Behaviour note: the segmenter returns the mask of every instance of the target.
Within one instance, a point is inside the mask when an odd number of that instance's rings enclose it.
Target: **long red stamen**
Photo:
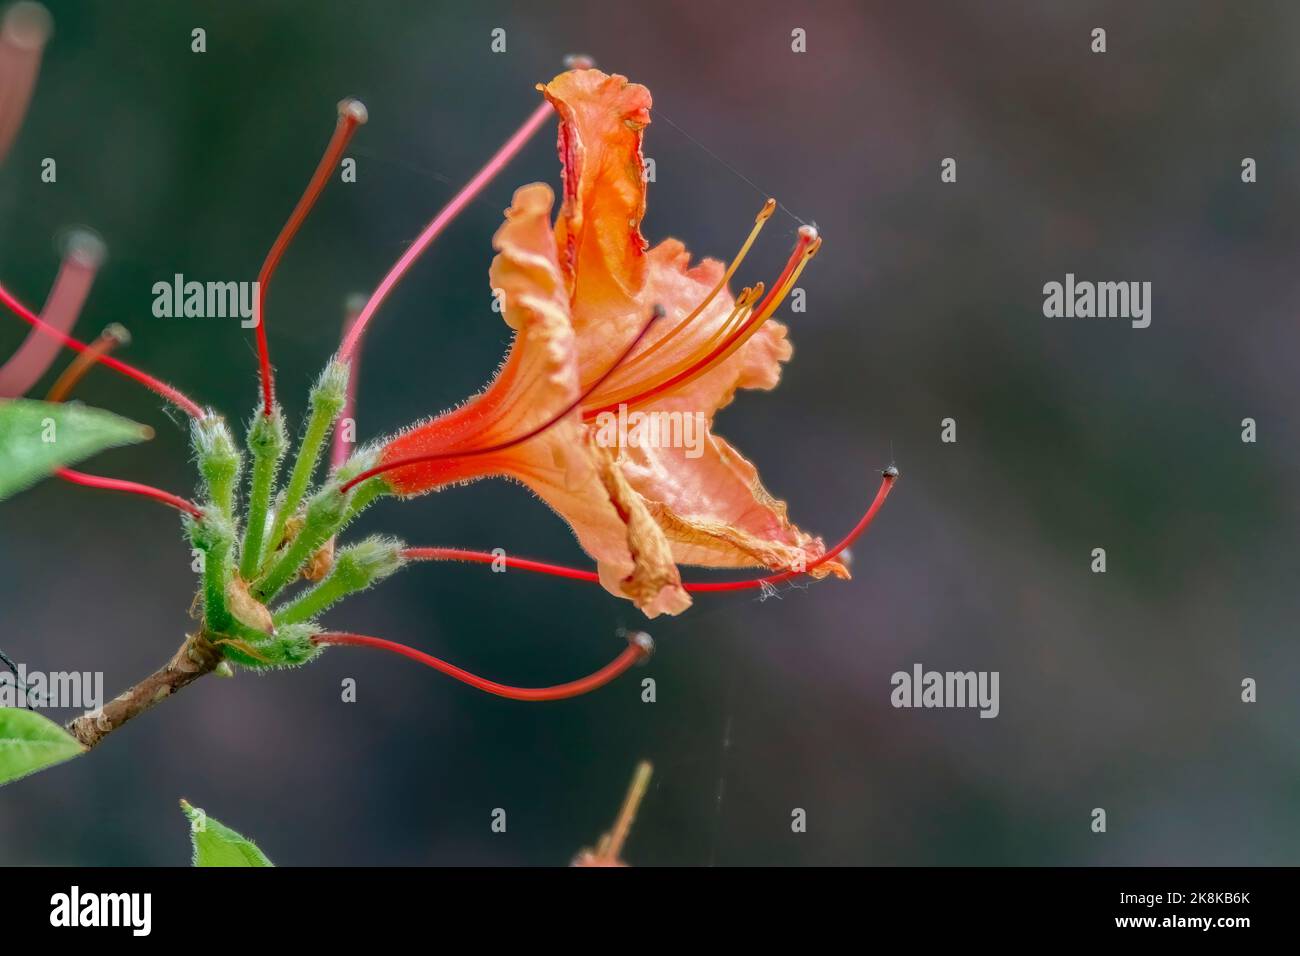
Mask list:
[[[408,560],[451,561],[463,561],[489,564],[499,561],[503,561],[506,567],[590,582],[599,582],[599,576],[596,572],[521,558],[499,555],[487,552],[451,548],[429,547],[408,547],[402,551],[402,556]]]
[[[496,453],[526,442],[552,427],[581,405],[627,358],[643,339],[657,320],[663,317],[664,309],[656,304],[649,319],[631,342],[610,366],[576,398],[561,410],[526,433],[487,447],[425,454],[395,460],[375,466],[344,483],[340,489],[344,494],[355,485],[376,475],[404,467],[431,461],[466,458]]]
[[[453,198],[434,218],[388,272],[372,294],[340,347],[338,358],[345,363],[350,360],[372,316],[394,288],[433,241],[511,160],[554,113],[549,102],[543,102],[488,162]]]
[[[35,3],[17,3],[7,9],[0,25],[0,162],[6,156],[23,119],[37,80],[43,49],[51,31],[50,17],[43,7]]]
[[[204,418],[206,414],[198,405],[174,387],[134,367],[104,354],[97,359],[99,363],[142,384],[192,417],[198,419]],[[88,345],[64,333],[44,322],[0,284],[0,301],[21,318],[43,333],[56,339],[65,346],[78,352],[84,352],[90,349]]]
[[[264,304],[269,283],[286,249],[300,228],[327,184],[333,171],[338,165],[356,128],[367,121],[367,110],[359,100],[348,98],[338,103],[338,120],[333,134],[310,181],[267,255],[258,276],[257,313],[257,338],[263,399],[263,413],[268,416],[272,415],[274,398],[273,377],[264,320]]]
[[[683,582],[682,587],[689,592],[711,592],[753,589],[776,584],[805,574],[835,558],[854,543],[870,527],[899,474],[892,466],[882,474],[882,482],[872,503],[854,528],[836,545],[806,567],[804,571],[787,571],[752,579],[718,582]],[[555,564],[473,550],[432,547],[410,547],[403,550],[402,555],[409,560],[455,560],[489,564],[501,561],[511,568],[594,583],[600,581],[597,572]]]
[[[191,501],[152,486],[130,481],[89,474],[66,468],[60,468],[54,473],[59,477],[69,482],[88,487],[121,492],[142,496],[161,502],[191,515],[197,519],[201,519],[203,514],[199,507]]]
[[[634,635],[627,648],[613,661],[587,677],[568,683],[542,688],[519,688],[488,680],[409,646],[380,638],[350,633],[327,632],[315,636],[313,640],[316,644],[371,647],[395,653],[433,668],[455,679],[484,692],[514,700],[533,702],[561,700],[586,694],[608,683],[650,655],[653,645],[648,636],[643,634]]]
[[[352,360],[347,382],[344,405],[333,433],[331,457],[331,468],[336,471],[346,460],[349,453],[349,442],[345,433],[344,424],[350,421],[355,435],[355,417],[356,397],[360,366],[360,354],[359,349]],[[345,314],[342,334],[344,338],[355,324],[364,305],[365,296],[352,296],[345,304]]]
[[[58,272],[40,314],[41,319],[55,329],[65,334],[72,330],[85,303],[104,255],[104,244],[93,233],[79,231],[70,237]],[[32,329],[19,347],[0,367],[0,397],[20,397],[28,391],[54,362],[60,351],[58,343]]]

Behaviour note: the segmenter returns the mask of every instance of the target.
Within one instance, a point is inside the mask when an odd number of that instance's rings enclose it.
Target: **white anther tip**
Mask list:
[[[338,112],[340,117],[349,117],[358,125],[364,125],[368,119],[368,111],[364,104],[356,98],[348,97],[338,102]]]
[[[52,19],[45,7],[38,3],[23,1],[12,5],[3,15],[3,20],[0,24],[0,38],[13,46],[24,49],[42,49],[52,32]]]
[[[65,231],[60,238],[60,243],[64,257],[88,268],[98,268],[106,258],[107,246],[97,233],[85,227],[78,226]]]
[[[644,660],[648,660],[653,654],[655,649],[655,643],[652,637],[648,633],[641,631],[637,631],[629,634],[627,638],[628,642],[640,650]]]
[[[573,53],[564,57],[563,64],[566,70],[584,70],[593,69],[596,65],[593,57],[586,54]]]

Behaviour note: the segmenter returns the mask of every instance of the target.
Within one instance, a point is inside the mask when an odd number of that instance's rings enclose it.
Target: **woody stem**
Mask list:
[[[223,658],[220,650],[209,641],[202,632],[188,637],[169,662],[103,706],[101,710],[88,712],[68,723],[67,730],[87,749],[96,746],[110,733],[200,677],[215,670]]]

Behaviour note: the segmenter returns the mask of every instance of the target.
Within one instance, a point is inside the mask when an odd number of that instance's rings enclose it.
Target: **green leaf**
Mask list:
[[[30,710],[15,708],[0,708],[0,785],[14,781],[37,771],[72,758],[84,752],[85,748],[63,728],[46,718]]]
[[[0,501],[33,484],[61,467],[80,461],[107,448],[144,441],[152,437],[152,429],[111,413],[77,404],[61,404],[15,399],[0,402]]]
[[[274,865],[257,846],[238,833],[210,817],[201,809],[194,807],[185,800],[180,800],[180,807],[190,822],[193,847],[193,865],[200,867],[270,867]]]

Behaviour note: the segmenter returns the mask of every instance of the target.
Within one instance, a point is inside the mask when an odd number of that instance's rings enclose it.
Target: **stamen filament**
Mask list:
[[[765,298],[755,307],[751,316],[740,329],[733,333],[721,344],[689,367],[648,385],[643,392],[625,401],[630,409],[643,405],[656,396],[685,385],[711,370],[732,355],[752,337],[781,304],[807,264],[820,247],[820,239],[807,226],[800,229],[800,240],[784,271]],[[610,410],[608,405],[596,411]]]
[[[734,329],[743,324],[752,313],[751,307],[753,300],[762,295],[763,287],[760,282],[754,289],[746,288],[737,299],[730,314],[708,340],[694,353],[651,380],[652,382],[674,374],[689,367],[694,357],[722,340]],[[613,395],[602,397],[602,406],[584,409],[583,414],[584,421],[592,421],[603,411],[617,409],[622,402],[639,397],[647,389],[646,381],[631,384]],[[594,394],[595,389],[589,389],[588,395]]]
[[[273,275],[284,253],[323,191],[356,129],[367,121],[367,110],[359,100],[348,98],[338,103],[338,118],[334,132],[309,183],[269,251],[258,275],[258,286],[256,324],[263,402],[263,414],[268,417],[272,414],[274,399],[273,376],[264,319],[264,308],[267,290]]]
[[[51,31],[51,24],[48,12],[37,3],[21,2],[6,9],[0,27],[0,162],[4,159],[21,125],[37,80],[42,53]]]
[[[199,507],[189,500],[154,487],[131,481],[94,475],[66,468],[59,468],[53,473],[62,479],[83,486],[138,495],[158,501],[191,515],[197,519],[202,518],[203,514]]]
[[[91,233],[80,231],[69,238],[63,259],[40,314],[41,320],[65,335],[74,327],[90,291],[104,255],[104,244]],[[33,387],[58,356],[60,346],[33,328],[19,347],[0,367],[0,397],[19,397]]]
[[[634,640],[611,662],[589,676],[568,683],[542,688],[520,688],[488,680],[409,646],[380,638],[350,633],[324,632],[313,637],[313,643],[324,645],[371,647],[391,652],[426,665],[481,691],[508,699],[531,702],[552,701],[576,697],[593,691],[608,683],[650,655],[648,647]]]
[[[628,362],[625,371],[630,370],[654,354],[683,330],[707,308],[722,289],[726,287],[754,244],[759,234],[776,209],[776,199],[768,199],[756,217],[754,226],[740,249],[718,282],[701,302],[671,330]]]
[[[683,589],[691,593],[728,591],[760,588],[799,577],[834,559],[857,540],[871,525],[889,493],[898,475],[897,469],[891,468],[883,472],[881,484],[871,504],[855,526],[839,543],[812,562],[802,571],[786,571],[751,579],[715,582],[711,581],[682,582]],[[489,564],[502,561],[507,567],[565,578],[595,583],[600,582],[597,572],[567,566],[465,549],[433,547],[408,547],[401,552],[404,558],[415,561],[461,561]]]
[[[555,112],[548,101],[544,101],[486,164],[429,223],[403,255],[398,260],[375,289],[342,343],[338,354],[340,360],[346,362],[351,358],[372,317],[394,288],[433,241],[512,159]]]
[[[97,357],[98,363],[140,383],[177,407],[193,418],[201,419],[207,414],[194,402],[177,389],[132,366],[106,355]],[[78,352],[86,352],[90,346],[58,330],[42,320],[0,284],[0,301],[21,318],[46,335],[53,337],[69,348]]]
[[[340,414],[340,426],[334,430],[331,457],[331,471],[337,471],[346,461],[349,455],[349,442],[345,437],[343,425],[351,418],[355,428],[355,412],[360,363],[360,350],[358,349],[351,363],[351,373],[347,382],[344,406]],[[345,338],[357,321],[365,301],[365,296],[352,296],[345,304],[345,316],[342,334]]]
[[[72,393],[83,378],[102,356],[108,355],[115,347],[129,345],[130,337],[128,331],[121,324],[113,323],[104,330],[99,337],[92,342],[85,352],[78,353],[56,380],[47,394],[46,401],[56,403],[66,400]]]

